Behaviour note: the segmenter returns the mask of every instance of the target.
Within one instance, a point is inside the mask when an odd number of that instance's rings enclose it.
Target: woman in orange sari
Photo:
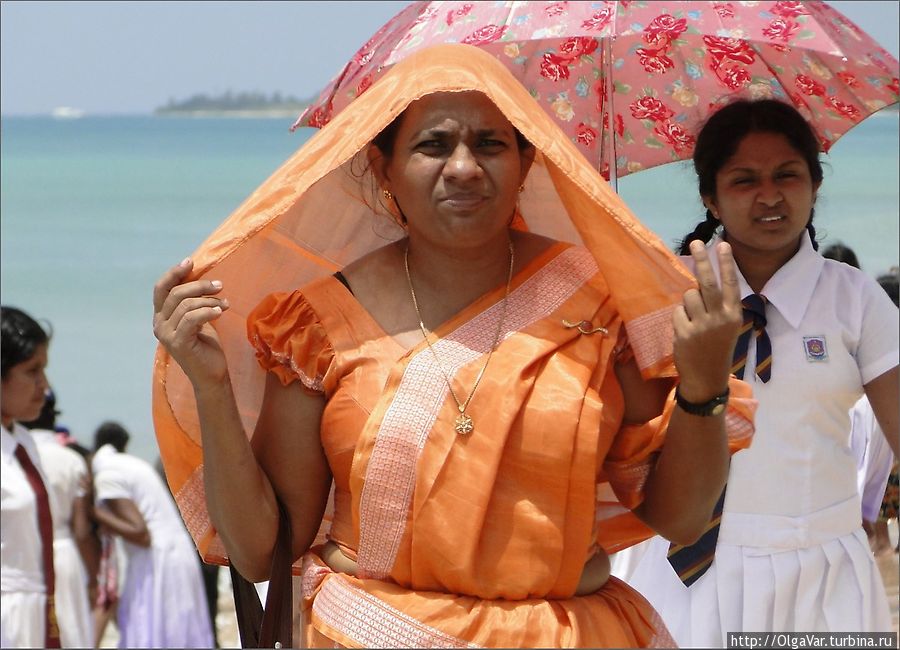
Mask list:
[[[698,287],[660,241],[640,224],[501,63],[475,47],[452,45],[431,48],[398,64],[305,145],[187,260],[164,275],[154,289],[154,331],[162,344],[156,363],[155,422],[166,473],[190,529],[207,560],[228,561],[254,582],[267,579],[282,502],[292,528],[294,558],[302,558],[304,641],[309,646],[385,647],[484,646],[513,647],[612,647],[666,645],[669,633],[643,597],[610,575],[607,554],[657,533],[681,542],[692,542],[705,527],[727,472],[728,452],[750,443],[753,404],[745,385],[729,378],[730,358],[742,316],[728,244],[716,252],[725,271],[720,289],[702,246],[696,252]],[[333,517],[324,543],[313,546],[333,482]]]

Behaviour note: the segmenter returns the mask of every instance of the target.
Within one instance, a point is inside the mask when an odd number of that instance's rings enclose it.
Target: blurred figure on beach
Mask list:
[[[41,412],[49,385],[45,374],[50,336],[31,316],[16,308],[1,306],[0,314],[0,354],[2,358],[2,391],[0,395],[2,426],[0,433],[0,485],[2,492],[0,503],[0,617],[0,648],[61,648],[55,603],[54,533],[52,514],[54,497],[33,436],[20,422],[36,419]]]
[[[120,424],[106,421],[96,430],[92,463],[96,495],[95,517],[99,523],[121,538],[127,566],[120,594],[117,616],[121,648],[210,648],[213,644],[212,628],[202,579],[194,547],[166,486],[151,464],[125,452],[130,436]]]
[[[216,623],[218,609],[219,586],[218,585],[220,565],[204,563],[199,553],[195,553],[200,566],[203,579],[210,619],[212,624],[214,647],[220,648]],[[156,471],[163,480],[166,481],[165,470],[161,458],[158,456],[155,466]]]
[[[97,575],[97,584],[96,597],[92,602],[95,637],[95,647],[100,647],[107,627],[112,621],[115,626],[115,619],[118,609],[120,576],[123,572],[119,565],[119,553],[118,549],[121,543],[118,538],[107,529],[98,526],[101,546],[100,557]]]
[[[92,453],[90,449],[79,442],[65,425],[56,424],[54,430],[56,439],[59,444],[77,453],[84,460],[86,469],[85,498],[87,502],[95,555],[88,564],[90,575],[89,602],[91,610],[91,625],[94,634],[93,647],[100,647],[107,626],[115,614],[118,601],[118,586],[120,571],[118,559],[119,555],[116,550],[119,543],[114,535],[99,525],[94,516],[94,489],[91,462]]]
[[[860,489],[863,496],[863,524],[869,537],[870,545],[876,557],[892,552],[888,526],[890,520],[897,518],[900,507],[900,482],[898,478],[898,459],[886,445],[883,434],[868,403],[861,400],[854,408],[852,414],[851,443],[865,448],[865,472],[860,473],[870,480],[865,484],[860,480]],[[879,276],[876,280],[896,305],[900,305],[900,269],[894,267],[889,272]],[[900,547],[899,543],[893,550],[897,552]]]
[[[862,504],[863,527],[868,537],[873,554],[877,556],[891,551],[891,545],[888,532],[888,521],[897,516],[897,462],[877,421],[867,398],[864,394],[851,409],[850,446],[857,460],[857,481]],[[845,263],[857,269],[862,269],[854,250],[840,241],[823,249],[823,257]],[[898,304],[897,273],[893,271],[878,277],[877,281],[896,305]]]
[[[826,247],[822,252],[822,256],[827,259],[831,259],[836,261],[845,263],[857,269],[862,269],[854,250],[841,242],[837,242]]]
[[[91,513],[93,503],[87,462],[78,452],[65,446],[58,441],[55,430],[57,412],[55,392],[48,389],[44,405],[38,418],[22,423],[30,432],[35,441],[43,468],[48,478],[48,487],[53,496],[53,537],[56,602],[61,644],[65,648],[81,648],[92,647],[95,641],[91,607],[96,589],[97,568],[99,564],[100,544],[94,529]]]

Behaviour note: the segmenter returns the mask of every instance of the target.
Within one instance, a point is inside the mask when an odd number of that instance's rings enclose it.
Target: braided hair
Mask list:
[[[784,136],[790,144],[804,159],[808,167],[813,184],[818,185],[823,180],[823,171],[819,156],[819,139],[811,126],[795,108],[775,99],[751,100],[741,99],[720,109],[709,118],[699,133],[693,155],[694,168],[698,178],[698,187],[701,197],[714,197],[716,193],[716,175],[735,153],[745,137],[752,133],[772,133]],[[679,243],[678,252],[683,255],[689,254],[689,243],[698,238],[707,244],[712,238],[721,223],[707,210],[705,219]],[[817,251],[816,232],[813,224],[814,210],[811,210],[807,227],[813,246]]]

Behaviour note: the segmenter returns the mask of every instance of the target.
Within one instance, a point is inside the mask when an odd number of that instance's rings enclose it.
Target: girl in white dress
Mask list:
[[[31,316],[16,308],[4,306],[0,309],[0,351],[2,355],[2,391],[0,397],[3,424],[0,433],[0,560],[0,648],[60,648],[59,630],[52,598],[54,589],[52,516],[53,494],[32,436],[19,422],[36,419],[43,407],[48,386],[45,370],[48,360],[49,335]]]
[[[725,647],[729,632],[892,631],[886,595],[862,527],[855,459],[848,444],[849,408],[865,393],[895,455],[898,444],[898,310],[875,281],[851,266],[823,258],[816,250],[813,208],[823,176],[817,136],[796,109],[775,100],[738,101],[714,113],[698,136],[694,161],[708,218],[684,239],[683,255],[690,240],[730,242],[737,263],[742,300],[754,293],[765,297],[765,318],[758,334],[771,342],[770,366],[751,335],[743,379],[750,382],[759,404],[753,445],[733,456],[712,566],[687,588],[667,560],[669,543],[657,537],[614,561],[614,573],[642,592],[662,615],[679,646]]]

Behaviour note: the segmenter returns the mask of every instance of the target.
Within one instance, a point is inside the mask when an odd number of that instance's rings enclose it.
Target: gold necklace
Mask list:
[[[455,392],[448,376],[430,341],[420,312],[409,269],[408,258],[409,247],[408,242],[404,254],[404,266],[413,303],[419,322],[420,330],[427,345],[431,352],[440,371],[457,406],[459,413],[456,419],[454,428],[457,433],[463,435],[471,433],[474,429],[474,423],[472,419],[466,412],[467,408],[473,397],[490,361],[492,355],[498,344],[507,311],[507,306],[514,266],[514,246],[510,239],[509,244],[510,260],[505,294],[502,304],[502,312],[498,322],[494,339],[486,359],[476,378],[472,389],[465,401],[460,401]]]

